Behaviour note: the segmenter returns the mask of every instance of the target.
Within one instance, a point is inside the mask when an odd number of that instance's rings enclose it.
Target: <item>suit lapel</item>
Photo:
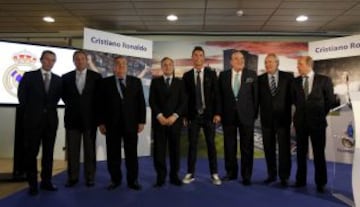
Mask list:
[[[78,95],[80,95],[80,94],[77,88],[76,83],[76,71],[74,70],[69,77],[70,78],[69,82],[72,84],[72,88],[75,90]]]
[[[297,80],[297,86],[299,89],[300,92],[301,90],[301,94],[304,100],[305,100],[305,94],[302,81],[302,77],[300,75],[299,78]]]
[[[39,87],[40,87],[42,92],[46,95],[45,87],[44,82],[44,80],[42,74],[41,69],[38,69],[37,78],[39,80],[35,81],[39,83]],[[51,86],[51,81],[50,84],[49,91]]]
[[[230,69],[228,73],[227,73],[225,77],[226,81],[225,79],[226,83],[226,86],[231,93],[234,98],[235,101],[236,98],[233,92],[232,81],[232,70]]]
[[[316,84],[317,82],[318,77],[315,73],[314,76],[313,82],[311,88],[311,90],[309,94],[310,97],[313,93],[313,91],[315,91],[318,86],[318,84]]]

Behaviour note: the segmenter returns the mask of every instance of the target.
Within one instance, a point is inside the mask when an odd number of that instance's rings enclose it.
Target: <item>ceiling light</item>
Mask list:
[[[178,19],[178,17],[176,15],[172,14],[171,14],[167,16],[167,20],[170,21],[177,21]]]
[[[54,18],[49,16],[45,16],[44,18],[43,16],[43,21],[50,23],[56,22],[55,21],[55,19]]]
[[[296,20],[298,22],[304,22],[308,20],[308,16],[304,15],[301,15],[297,17]]]
[[[237,16],[243,16],[244,15],[244,11],[242,10],[237,10],[236,13]]]

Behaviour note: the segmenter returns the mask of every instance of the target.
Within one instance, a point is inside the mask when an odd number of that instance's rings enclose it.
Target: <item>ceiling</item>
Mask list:
[[[84,27],[121,33],[195,33],[203,34],[211,33],[286,34],[296,33],[325,34],[354,34],[360,32],[360,0],[1,0],[0,7],[0,36],[7,34],[52,33],[66,35],[81,35]],[[309,16],[309,21],[301,23],[295,21],[296,15],[305,14]],[[166,17],[170,13],[178,15],[179,20],[175,22],[167,22]],[[41,18],[48,15],[56,19],[56,23],[44,23]],[[244,11],[244,16],[237,16],[236,11],[240,9]]]

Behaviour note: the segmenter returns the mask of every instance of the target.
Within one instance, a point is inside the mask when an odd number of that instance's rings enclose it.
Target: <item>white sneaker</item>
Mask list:
[[[212,174],[211,179],[213,184],[216,185],[221,185],[222,183],[222,182],[219,177],[218,174],[214,173],[216,174]]]
[[[183,183],[188,184],[194,181],[195,179],[191,173],[187,173],[189,174],[186,174],[182,181]]]

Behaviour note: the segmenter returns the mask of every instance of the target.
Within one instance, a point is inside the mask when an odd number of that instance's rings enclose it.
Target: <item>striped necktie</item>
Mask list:
[[[270,84],[270,88],[272,96],[275,96],[277,91],[277,87],[275,77],[273,74],[271,77]]]

